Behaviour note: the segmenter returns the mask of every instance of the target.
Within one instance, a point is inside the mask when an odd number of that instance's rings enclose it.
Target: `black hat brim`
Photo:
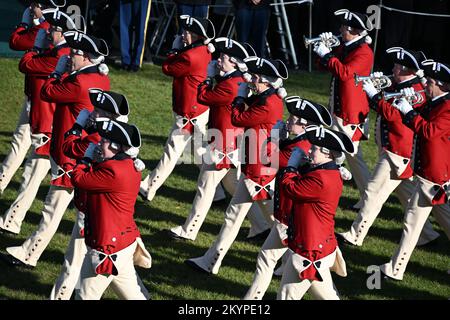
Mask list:
[[[341,132],[318,126],[310,126],[306,128],[306,135],[311,144],[326,148],[330,150],[345,152],[352,154],[355,150],[352,140],[345,134]],[[323,129],[324,135],[323,137],[317,134]]]
[[[327,108],[320,104],[301,98],[297,96],[293,96],[285,98],[285,102],[289,113],[293,115],[306,120],[315,124],[322,124],[327,126],[331,126],[332,122],[331,114],[329,112]]]

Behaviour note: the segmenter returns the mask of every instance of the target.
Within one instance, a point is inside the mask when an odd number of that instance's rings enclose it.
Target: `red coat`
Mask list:
[[[44,21],[37,26],[33,26],[29,28],[25,28],[23,25],[19,25],[12,33],[9,40],[9,45],[10,49],[17,51],[24,51],[31,50],[34,45],[35,39],[40,28],[41,29],[48,29],[51,25],[46,21]]]
[[[48,29],[51,25],[45,21],[40,24],[36,26],[33,26],[29,28],[25,28],[23,25],[19,25],[12,33],[9,40],[9,45],[10,49],[17,51],[25,51],[33,49],[35,39],[40,28],[41,29]],[[30,96],[28,78],[29,77],[25,76],[25,80],[24,91],[27,96]]]
[[[211,60],[211,53],[208,51],[207,46],[199,42],[186,47],[175,54],[169,55],[162,65],[162,69],[163,73],[173,77],[172,90],[172,101],[173,111],[177,114],[189,118],[193,118],[205,112],[208,108],[207,106],[198,102],[197,97],[198,85],[206,79],[208,65]]]
[[[43,133],[49,137],[51,137],[53,117],[55,109],[55,103],[45,101],[41,99],[41,90],[48,77],[54,70],[59,59],[63,55],[70,55],[70,49],[66,43],[65,43],[46,51],[42,54],[32,51],[25,53],[19,63],[19,70],[29,76],[30,91],[30,100],[31,104],[30,115],[30,120],[31,132],[35,134],[39,133]],[[36,153],[42,155],[49,155],[50,149],[50,142],[41,147],[36,149]]]
[[[64,142],[62,146],[64,154],[68,157],[73,159],[80,160],[84,157],[84,154],[88,147],[91,142],[97,144],[101,139],[100,135],[96,132],[88,135],[82,135],[82,130],[80,130],[75,133],[71,133],[71,130],[65,134]],[[75,187],[74,200],[74,204],[77,209],[82,212],[85,213],[87,209],[87,192],[84,190]]]
[[[262,186],[266,185],[274,179],[278,168],[273,168],[268,160],[271,155],[271,145],[267,142],[272,128],[275,123],[283,118],[283,101],[276,93],[275,89],[270,88],[261,94],[257,96],[250,97],[247,101],[249,106],[246,111],[244,104],[232,107],[232,125],[239,126],[245,128],[244,136],[245,146],[245,162],[242,166],[242,170],[246,177],[251,180]]]
[[[302,174],[291,168],[286,168],[281,180],[281,188],[284,193],[293,200],[294,204],[292,210],[293,214],[289,224],[289,248],[296,253],[312,261],[321,259],[334,252],[337,246],[337,242],[334,233],[334,218],[339,201],[343,188],[343,181],[337,166],[334,162],[330,162],[318,167],[306,170]],[[316,270],[311,263],[311,266],[304,270],[301,275],[303,279],[320,280]]]
[[[327,68],[333,75],[335,79],[334,84],[334,106],[333,111],[335,115],[343,120],[344,125],[351,124],[360,124],[364,122],[369,112],[368,98],[363,90],[361,85],[356,86],[354,80],[354,75],[367,76],[370,74],[374,59],[373,51],[362,38],[344,49],[345,45],[340,46],[332,53],[336,56],[331,55],[327,55],[322,59]]]
[[[75,160],[65,155],[62,147],[64,140],[64,135],[73,125],[79,113],[83,109],[87,109],[92,112],[93,107],[90,101],[89,92],[89,88],[99,88],[103,90],[110,90],[110,82],[108,77],[98,73],[98,67],[93,65],[65,77],[62,81],[51,78],[47,80],[42,88],[41,95],[42,99],[47,101],[56,103],[56,108],[53,121],[52,141],[50,153],[54,161],[66,172],[70,172],[75,165]],[[60,178],[50,181],[54,185],[68,187],[73,187],[67,174],[65,174]]]
[[[450,180],[450,93],[434,101],[430,101],[425,107],[420,115],[414,111],[409,112],[404,118],[404,122],[416,133],[416,145],[414,159],[414,171],[417,175],[437,184],[442,185]],[[444,195],[441,200],[441,203],[446,203]],[[441,190],[439,194],[443,195],[445,190]]]
[[[135,170],[133,160],[127,155],[120,153],[113,158],[88,168],[83,164],[77,165],[72,174],[72,182],[74,186],[87,192],[87,204],[85,222],[85,239],[86,245],[93,249],[109,254],[116,253],[132,244],[141,235],[133,218],[135,202],[139,191],[141,177],[141,173]],[[111,261],[105,260],[105,265],[101,268],[106,269],[106,273],[112,274],[113,265]]]
[[[294,143],[290,143],[287,141],[280,142],[279,165],[280,170],[277,174],[275,191],[274,210],[274,217],[280,222],[288,226],[289,221],[289,217],[292,211],[293,205],[293,200],[287,196],[282,191],[280,187],[280,182],[283,171],[281,170],[288,166],[288,161],[292,153],[292,150],[296,147],[298,147],[308,154],[311,147],[311,143],[307,139],[301,140]]]
[[[238,71],[236,71],[223,78],[218,78],[217,84],[212,88],[205,85],[199,86],[198,101],[203,104],[207,105],[210,109],[208,125],[208,129],[215,129],[221,132],[223,138],[219,141],[213,139],[209,142],[214,144],[214,148],[226,154],[237,149],[237,137],[243,133],[243,129],[235,126],[231,122],[231,105],[234,99],[237,95],[239,83],[244,81],[242,74]],[[219,170],[225,168],[230,168],[233,166],[230,160],[226,156],[216,167]]]
[[[402,116],[399,110],[395,109],[392,105],[393,100],[387,101],[383,99],[378,100],[381,95],[375,95],[370,104],[381,117],[380,128],[381,146],[386,150],[405,158],[411,158],[413,146],[414,132],[402,122]],[[395,86],[395,91],[399,91],[404,88],[412,87],[417,91],[423,90],[424,88],[417,77],[411,80]],[[410,162],[404,172],[398,177],[403,179],[411,177],[414,174]],[[425,102],[412,106],[417,110],[421,110],[425,104],[426,98],[424,93],[421,94]]]

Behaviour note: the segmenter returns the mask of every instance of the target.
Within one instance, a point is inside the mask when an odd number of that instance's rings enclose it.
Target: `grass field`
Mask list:
[[[226,204],[216,205],[211,209],[195,242],[176,242],[169,240],[161,230],[183,223],[190,209],[195,192],[198,170],[196,166],[183,164],[177,167],[151,203],[143,203],[139,198],[136,205],[136,219],[144,240],[153,258],[153,268],[138,270],[153,299],[240,299],[250,286],[260,245],[244,241],[249,225],[246,220],[236,240],[228,253],[218,275],[210,276],[195,272],[183,263],[185,259],[202,255],[215,238],[221,227]],[[334,279],[343,299],[448,299],[450,295],[450,283],[447,271],[450,267],[449,242],[442,230],[432,221],[441,236],[434,247],[415,249],[403,281],[385,283],[380,290],[370,290],[366,288],[367,266],[386,263],[395,249],[400,238],[403,212],[396,198],[392,196],[385,205],[379,217],[371,229],[363,247],[342,249],[347,263],[348,275],[345,279],[334,275]],[[155,167],[161,154],[171,123],[171,79],[163,75],[158,66],[145,65],[142,72],[132,74],[113,69],[111,71],[112,90],[126,94],[131,106],[130,122],[136,124],[141,129],[143,144],[140,155],[147,167],[144,174]],[[0,299],[46,299],[59,272],[74,220],[74,210],[70,209],[66,213],[55,236],[42,256],[36,268],[32,270],[14,269],[0,262]],[[4,158],[9,149],[11,134],[15,128],[23,97],[23,77],[17,69],[17,59],[0,59],[0,161]],[[328,100],[329,84],[329,74],[299,72],[291,75],[286,85],[289,95],[298,95],[326,104]],[[40,213],[49,183],[48,176],[40,188],[37,198],[27,215],[19,236],[0,234],[0,251],[4,252],[7,246],[20,245],[35,229],[41,218]],[[20,185],[23,168],[20,168],[8,188],[0,199],[0,214],[4,213],[15,198]],[[353,212],[339,209],[336,215],[336,230],[341,231],[349,228],[355,216]],[[341,200],[341,206],[355,203],[359,196],[353,184],[346,184]],[[370,143],[364,143],[364,155],[370,167],[374,166],[376,159],[376,147],[371,136]],[[265,299],[275,299],[280,279],[274,279],[266,295]],[[115,294],[108,290],[103,298],[116,299]],[[375,116],[371,114],[372,129]]]

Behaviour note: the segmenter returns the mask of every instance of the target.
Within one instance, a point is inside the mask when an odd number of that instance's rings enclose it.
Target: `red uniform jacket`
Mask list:
[[[283,173],[283,169],[288,166],[288,161],[292,153],[292,150],[296,147],[298,147],[308,154],[311,147],[311,143],[306,139],[299,140],[295,142],[295,140],[289,140],[280,142],[279,165],[279,170],[277,174],[275,190],[274,209],[274,217],[280,222],[287,226],[289,222],[289,217],[292,211],[293,205],[293,201],[290,197],[286,196],[280,187],[280,183],[281,177]]]
[[[41,90],[48,77],[54,70],[58,61],[61,56],[70,54],[70,49],[65,42],[41,54],[34,51],[30,51],[24,54],[19,64],[19,70],[29,76],[29,87],[31,107],[30,112],[30,123],[32,134],[44,133],[50,139],[52,130],[53,115],[55,110],[55,103],[45,101],[41,99]],[[37,154],[44,155],[49,155],[50,149],[50,142],[35,150]]]
[[[197,92],[199,84],[206,79],[208,65],[211,60],[211,54],[208,50],[206,45],[201,42],[196,42],[191,45],[186,47],[174,54],[169,55],[162,65],[162,69],[163,73],[173,77],[172,90],[172,99],[173,111],[178,115],[186,117],[190,119],[196,117],[204,112],[209,108],[206,105],[199,103],[197,99]],[[193,126],[189,128],[193,131]]]
[[[248,109],[245,111],[245,104],[237,105],[232,108],[232,125],[239,126],[245,128],[244,138],[245,146],[245,162],[242,166],[242,170],[246,177],[251,180],[262,186],[269,184],[275,177],[278,168],[273,168],[268,160],[271,155],[271,146],[268,140],[273,125],[279,120],[283,118],[283,101],[276,93],[276,89],[270,88],[259,95],[250,97],[247,101]],[[260,196],[267,198],[267,194],[264,189]]]
[[[133,218],[134,212],[134,207],[138,193],[141,179],[141,173],[135,170],[133,160],[128,156],[123,153],[119,153],[113,158],[88,168],[85,164],[80,164],[76,166],[72,174],[72,182],[75,187],[87,191],[87,205],[85,223],[85,243],[91,248],[108,254],[112,254],[121,250],[132,244],[141,235]],[[113,268],[111,260],[106,259],[104,269]],[[106,273],[113,274],[111,271]]]
[[[414,138],[414,132],[403,123],[400,111],[392,107],[392,100],[388,101],[382,99],[381,94],[377,94],[370,100],[370,106],[381,116],[380,123],[380,128],[381,146],[386,150],[405,158],[411,158]],[[393,90],[399,92],[402,88],[413,87],[416,92],[425,89],[416,76],[415,78],[400,84],[395,85]],[[398,178],[405,179],[411,177],[413,174],[411,163],[409,163],[406,169]],[[425,104],[426,100],[425,94],[421,93],[424,102],[413,106],[416,110],[420,111]]]
[[[90,143],[94,143],[97,144],[101,139],[100,135],[96,132],[88,135],[82,135],[82,130],[74,130],[76,131],[69,130],[65,135],[63,146],[63,152],[67,157],[72,158],[77,160],[81,160]],[[86,191],[75,187],[74,200],[74,204],[77,209],[82,212],[86,212],[87,208],[87,195]]]
[[[41,29],[48,29],[51,25],[45,21],[41,23],[41,24],[27,28],[22,25],[17,26],[15,30],[12,33],[9,40],[9,45],[10,49],[17,51],[25,51],[33,49],[35,39],[40,28]],[[24,91],[27,96],[30,96],[29,89],[28,76],[25,76],[25,80]]]
[[[99,88],[103,90],[110,90],[110,82],[108,77],[98,73],[98,67],[94,65],[78,71],[64,78],[62,81],[50,78],[44,84],[41,91],[41,98],[47,101],[56,103],[56,109],[54,114],[51,149],[50,152],[53,159],[56,163],[65,172],[62,176],[50,182],[54,185],[68,187],[72,187],[69,176],[70,172],[75,165],[75,160],[65,155],[62,147],[64,140],[64,135],[73,125],[80,111],[83,109],[93,110],[89,95],[89,88]]]
[[[27,28],[22,25],[17,26],[15,30],[12,33],[9,40],[9,47],[13,50],[18,51],[22,51],[31,50],[34,45],[35,39],[40,28],[41,29],[47,29],[51,26],[47,21],[44,21],[38,25]]]
[[[301,174],[294,169],[289,167],[285,169],[281,179],[281,189],[294,203],[290,220],[288,233],[289,237],[288,247],[296,253],[312,261],[321,259],[334,252],[337,246],[337,242],[334,233],[334,218],[335,214],[343,188],[343,181],[337,166],[334,162],[330,162],[315,168],[303,168]],[[303,279],[320,280],[316,270],[312,263],[311,266],[304,270],[301,275]]]
[[[321,62],[334,75],[334,102],[333,111],[335,115],[343,120],[344,125],[351,124],[360,124],[364,122],[369,112],[369,108],[367,96],[363,90],[361,85],[356,86],[354,80],[354,75],[369,76],[374,60],[373,50],[365,42],[363,38],[353,43],[348,46],[342,45],[336,48],[332,54],[325,55]],[[354,141],[360,140],[362,135],[358,129],[355,133],[358,137],[353,137]]]
[[[199,87],[198,97],[198,101],[203,104],[207,105],[210,109],[208,125],[208,129],[216,129],[222,133],[222,139],[218,141],[219,140],[213,138],[209,143],[213,143],[215,149],[217,149],[225,154],[229,153],[237,149],[237,137],[243,133],[243,129],[235,126],[231,122],[231,105],[234,99],[237,95],[239,83],[244,82],[241,72],[236,71],[224,77],[217,78],[217,83],[213,88],[203,85]],[[226,156],[219,164],[216,164],[216,168],[220,170],[224,168],[230,168],[234,166]]]
[[[420,115],[415,111],[409,112],[404,118],[404,122],[415,132],[417,136],[414,160],[414,171],[417,175],[437,184],[442,185],[450,180],[450,93],[446,95],[428,103],[423,110]],[[445,190],[440,190],[434,200],[436,204],[446,203]]]

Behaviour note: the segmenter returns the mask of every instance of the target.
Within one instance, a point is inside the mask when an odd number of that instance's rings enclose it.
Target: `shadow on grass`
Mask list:
[[[25,291],[33,294],[40,295],[49,296],[51,290],[51,286],[44,284],[38,280],[38,278],[36,275],[37,270],[28,270],[7,265],[2,261],[0,261],[2,272],[0,272],[0,283],[6,288],[13,291],[18,292]],[[5,297],[6,298],[12,298],[10,297]]]
[[[364,271],[368,265],[380,265],[387,262],[389,258],[364,251],[359,248],[345,246],[341,248],[345,260],[346,260],[348,276],[343,278],[333,274],[333,278],[340,293],[346,296],[350,299],[361,299],[360,295],[370,294],[382,299],[388,298],[397,299],[441,299],[444,297],[416,288],[412,289],[405,286],[405,282],[412,281],[405,278],[403,281],[383,281],[381,290],[369,290],[366,284],[367,278],[371,275]],[[408,273],[431,281],[435,281],[439,283],[443,283],[444,277],[449,277],[441,270],[436,270],[435,268],[427,267],[415,262],[409,262],[405,276],[407,278]],[[415,288],[418,285],[414,284]]]

